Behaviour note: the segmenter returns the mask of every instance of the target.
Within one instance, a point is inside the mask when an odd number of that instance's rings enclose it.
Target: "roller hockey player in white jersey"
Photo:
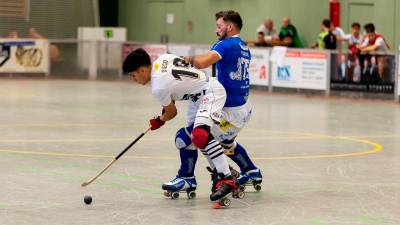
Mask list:
[[[186,155],[195,156],[197,161],[197,149],[200,149],[215,170],[217,175],[217,188],[210,196],[211,201],[216,201],[221,199],[238,188],[229,168],[225,155],[221,146],[214,138],[210,131],[214,125],[220,123],[221,119],[222,109],[226,100],[226,93],[224,87],[214,78],[209,78],[205,73],[190,66],[181,58],[175,55],[169,54],[162,55],[155,61],[151,64],[150,58],[146,51],[142,49],[137,49],[130,53],[123,62],[123,70],[125,74],[129,74],[135,82],[144,85],[151,81],[151,89],[153,96],[162,104],[162,114],[154,118],[150,119],[150,129],[155,130],[164,125],[166,121],[173,119],[177,114],[177,109],[175,105],[175,101],[188,100],[187,124],[188,128],[179,129],[176,135],[176,144],[182,156],[187,159]],[[194,168],[195,164],[190,160],[183,162],[183,166],[175,179],[169,183],[163,185],[163,189],[171,193],[178,193],[181,191],[187,191],[189,198],[194,197],[193,193],[196,188],[196,181],[194,175]]]
[[[211,132],[224,148],[227,154],[240,168],[240,175],[237,179],[237,182],[243,191],[247,185],[252,185],[257,191],[261,190],[262,175],[260,170],[253,163],[243,146],[238,143],[235,139],[238,134],[250,118],[252,107],[248,100],[249,90],[249,68],[251,57],[250,52],[245,42],[239,36],[243,24],[239,12],[231,11],[223,11],[216,13],[216,33],[219,39],[213,46],[209,52],[202,55],[185,57],[185,61],[200,69],[216,64],[218,81],[224,86],[227,94],[227,98],[223,110],[223,118],[219,127],[214,127]]]

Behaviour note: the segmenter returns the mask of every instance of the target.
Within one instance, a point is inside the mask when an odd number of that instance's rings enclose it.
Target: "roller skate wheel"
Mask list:
[[[257,192],[261,191],[262,188],[260,184],[254,184],[254,188]]]
[[[216,209],[220,209],[221,207],[221,206],[219,202],[215,202],[213,205],[213,208]]]
[[[171,193],[166,191],[163,193],[165,197],[171,197]]]
[[[237,193],[237,197],[240,199],[244,198],[245,194],[243,191],[241,191]]]
[[[239,190],[241,189],[237,189],[232,192],[232,197],[235,198],[240,198],[240,193],[244,193],[241,191]]]
[[[177,192],[172,192],[171,197],[172,199],[176,199],[179,198],[179,193]]]
[[[244,192],[246,188],[246,186],[244,185],[240,185],[239,187],[240,191]]]
[[[191,191],[187,193],[188,198],[191,199],[192,199],[196,197],[196,193],[193,191]]]
[[[230,206],[230,201],[231,203],[230,199],[226,198],[222,198],[219,202],[221,206],[225,206],[226,207]]]

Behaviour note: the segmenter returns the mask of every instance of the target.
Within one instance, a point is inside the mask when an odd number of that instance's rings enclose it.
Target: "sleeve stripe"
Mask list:
[[[220,58],[221,60],[222,58],[222,57],[216,50],[212,50],[212,52],[215,52]]]

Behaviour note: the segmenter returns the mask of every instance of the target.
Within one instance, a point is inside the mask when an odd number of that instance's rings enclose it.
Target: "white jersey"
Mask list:
[[[374,51],[384,51],[388,50],[388,47],[385,41],[382,37],[378,37],[377,39],[376,37],[376,41],[375,39],[374,45],[378,46],[376,50]],[[363,41],[362,46],[369,46],[369,38],[365,38],[364,43]]]
[[[197,101],[197,99],[204,95],[208,87],[209,79],[205,73],[199,70],[189,66],[186,66],[184,61],[181,57],[171,54],[163,54],[152,64],[151,85],[152,93],[160,102],[164,107],[170,104],[172,100],[176,101],[187,100]]]
[[[347,34],[343,36],[344,40],[348,41],[349,45],[359,45],[363,43],[363,39],[362,35],[360,35],[357,37],[356,37],[352,34]]]

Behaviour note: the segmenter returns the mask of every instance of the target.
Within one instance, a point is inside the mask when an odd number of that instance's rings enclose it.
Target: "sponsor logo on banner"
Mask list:
[[[282,65],[273,64],[272,73],[272,84],[274,87],[295,88],[309,89],[320,90],[326,90],[327,86],[328,68],[328,52],[322,51],[296,50],[288,50],[285,55],[284,60],[285,63]]]
[[[37,72],[42,73],[49,73],[49,68],[48,41],[43,39],[27,40],[29,39],[0,39],[0,72],[26,72],[33,73]]]
[[[43,51],[42,53],[41,49],[32,47],[28,48],[27,48],[23,46],[18,46],[17,48],[16,55],[15,53],[17,63],[22,66],[29,67],[37,67],[41,64],[43,57]]]
[[[267,78],[267,69],[266,65],[261,65],[259,73],[259,79],[262,80],[266,80]]]
[[[270,51],[267,49],[256,48],[252,48],[250,49],[251,53],[251,58],[249,68],[249,74],[250,84],[253,85],[264,86],[268,86],[269,81],[268,80],[268,75],[269,55]]]
[[[291,73],[290,66],[286,65],[288,66],[277,67],[277,76],[278,80],[282,80],[286,81],[290,80],[291,76]]]
[[[0,67],[8,61],[10,57],[10,46],[6,46],[6,45],[2,43],[1,45],[0,43]]]

